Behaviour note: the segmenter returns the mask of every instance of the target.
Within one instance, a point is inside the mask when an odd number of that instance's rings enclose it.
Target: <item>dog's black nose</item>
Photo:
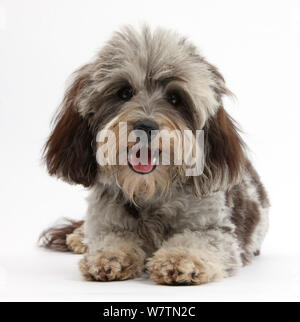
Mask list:
[[[151,131],[155,131],[159,129],[159,127],[157,123],[153,121],[148,119],[143,119],[145,120],[140,120],[135,123],[134,126],[134,130],[141,130],[147,133],[148,138],[151,138]],[[155,134],[154,132],[153,134]]]

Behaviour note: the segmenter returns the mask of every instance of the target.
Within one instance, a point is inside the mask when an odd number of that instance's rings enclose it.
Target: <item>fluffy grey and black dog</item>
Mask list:
[[[45,146],[45,159],[49,173],[72,183],[80,184],[89,189],[88,208],[84,221],[71,223],[63,227],[50,229],[43,234],[43,242],[46,247],[86,254],[80,262],[80,269],[85,279],[102,281],[123,280],[138,277],[146,270],[154,281],[161,284],[201,284],[214,281],[231,275],[258,255],[268,227],[268,198],[256,172],[247,158],[245,148],[234,122],[222,107],[222,96],[230,94],[219,71],[202,57],[191,43],[175,33],[159,29],[152,33],[147,27],[138,33],[130,27],[126,27],[111,38],[93,61],[77,70],[64,98],[52,132]],[[143,168],[130,160],[124,165],[99,165],[96,157],[98,145],[97,134],[104,129],[109,129],[120,139],[117,128],[119,122],[126,122],[129,131],[140,129],[149,132],[166,128],[182,132],[187,129],[193,131],[204,130],[204,170],[199,176],[188,176],[183,173],[184,165],[154,165],[151,161]]]

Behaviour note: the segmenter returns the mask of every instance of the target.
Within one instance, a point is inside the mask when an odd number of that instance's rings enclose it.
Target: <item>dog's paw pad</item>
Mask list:
[[[152,280],[159,284],[176,285],[195,285],[204,284],[221,278],[222,273],[219,269],[207,264],[201,259],[184,250],[179,250],[175,249],[171,251],[160,250],[151,258],[147,265],[150,276]]]
[[[100,251],[95,254],[91,255],[87,255],[80,261],[79,266],[82,273],[84,277],[88,280],[105,281],[124,280],[141,276],[143,269],[143,262],[137,257],[135,253],[130,254],[122,251],[118,251],[113,253],[109,251]]]

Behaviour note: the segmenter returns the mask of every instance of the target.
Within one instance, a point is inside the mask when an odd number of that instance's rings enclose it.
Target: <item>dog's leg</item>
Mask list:
[[[79,262],[80,269],[85,279],[89,280],[108,281],[129,279],[141,276],[144,269],[145,254],[141,247],[141,243],[136,236],[129,232],[124,232],[120,233],[110,233],[104,236],[97,251],[93,251],[86,254],[84,258]]]
[[[73,231],[73,233],[67,235],[66,238],[66,243],[69,249],[73,252],[77,254],[82,254],[86,252],[87,248],[87,247],[84,242],[84,238],[83,223],[82,225]]]
[[[162,246],[148,262],[147,267],[151,277],[156,283],[174,285],[193,285],[202,284],[215,281],[227,276],[231,275],[242,265],[239,246],[237,241],[234,236],[229,233],[223,231],[216,228],[206,231],[200,232],[193,232],[187,231],[183,233],[175,235],[168,240],[164,242]]]
[[[120,280],[124,280],[137,277],[141,275],[144,269],[145,253],[142,248],[143,243],[139,237],[135,233],[137,222],[136,217],[129,213],[123,203],[119,202],[111,191],[107,190],[105,186],[98,186],[99,190],[95,189],[91,194],[88,200],[89,204],[84,226],[85,241],[87,245],[88,251],[80,262],[80,269],[84,277],[88,280],[107,281]]]

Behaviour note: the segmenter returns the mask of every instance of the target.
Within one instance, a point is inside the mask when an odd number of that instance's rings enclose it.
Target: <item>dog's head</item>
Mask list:
[[[222,107],[222,96],[228,94],[223,78],[216,68],[199,55],[195,47],[185,39],[172,32],[160,30],[151,33],[147,27],[140,34],[128,27],[115,34],[93,61],[76,71],[72,82],[66,93],[53,130],[45,146],[45,157],[49,173],[68,181],[90,187],[101,180],[117,185],[132,201],[136,195],[147,199],[157,194],[162,195],[175,184],[190,184],[196,194],[200,195],[233,184],[237,180],[244,161],[243,145],[233,122]],[[204,130],[204,165],[203,172],[197,176],[187,176],[184,171],[187,167],[186,163],[176,164],[174,155],[183,153],[183,141],[180,136],[187,130],[193,131],[190,143],[196,142],[196,130]],[[104,145],[115,148],[116,158],[109,164],[100,164],[96,154]],[[170,165],[159,163],[163,156],[162,142],[165,135],[163,129],[174,134],[170,141]],[[99,140],[99,133],[107,133],[114,134],[114,140]],[[146,161],[140,162],[139,155],[146,150]],[[140,145],[135,145],[133,137],[137,138]],[[126,154],[125,163],[118,162]],[[158,142],[155,148],[151,145],[154,140]],[[145,133],[144,137],[138,135],[139,131]],[[127,126],[120,130],[120,123]],[[111,155],[106,151],[103,156]]]

